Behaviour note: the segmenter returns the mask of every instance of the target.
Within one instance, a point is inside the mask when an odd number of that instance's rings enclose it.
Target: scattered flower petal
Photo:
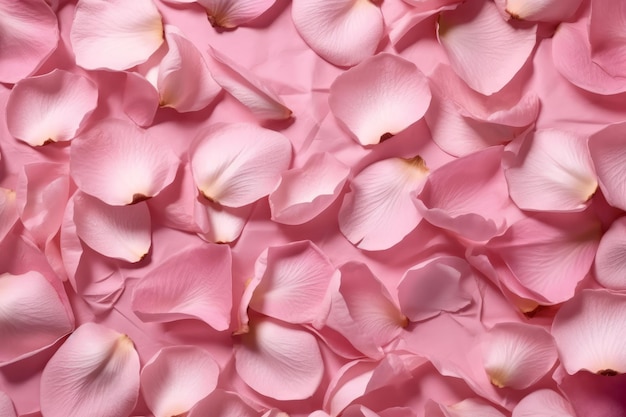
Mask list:
[[[276,0],[198,0],[198,2],[207,9],[207,16],[212,26],[230,29],[247,23],[258,17],[273,5]]]
[[[554,391],[549,389],[541,389],[530,394],[520,401],[513,410],[512,417],[577,417],[570,403],[560,395]]]
[[[595,259],[594,271],[597,281],[602,285],[607,288],[618,290],[626,290],[626,277],[624,273],[626,269],[626,217],[622,217],[611,224],[610,228],[605,232],[599,244]]]

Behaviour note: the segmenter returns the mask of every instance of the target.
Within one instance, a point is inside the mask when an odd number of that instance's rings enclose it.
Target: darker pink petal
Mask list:
[[[626,211],[626,149],[624,140],[626,133],[626,123],[619,123],[608,126],[590,137],[589,142],[589,148],[593,162],[597,172],[600,187],[607,201],[613,206]]]
[[[611,2],[593,1],[591,4],[591,13],[589,27],[589,40],[591,47],[591,55],[593,62],[597,64],[605,71],[613,77],[626,77],[626,47],[623,42],[626,38],[626,29],[623,24],[626,20],[626,7],[620,2]]]
[[[230,29],[245,24],[258,17],[275,3],[275,0],[197,0],[200,4],[206,8],[209,21],[212,26]]]
[[[98,92],[94,83],[82,76],[57,69],[48,74],[25,79],[18,82],[12,90],[7,103],[7,125],[10,133],[16,138],[27,143],[32,146],[38,146],[53,142],[72,140],[90,114],[96,108],[98,97]]]

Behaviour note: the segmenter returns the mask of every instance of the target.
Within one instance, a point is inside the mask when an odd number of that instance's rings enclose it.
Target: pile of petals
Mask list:
[[[593,0],[0,0],[0,417],[620,417],[626,415],[626,20],[625,1]]]

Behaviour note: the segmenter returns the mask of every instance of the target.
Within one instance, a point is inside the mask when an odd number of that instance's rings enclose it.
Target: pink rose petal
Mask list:
[[[624,137],[626,133],[626,123],[619,123],[610,125],[590,137],[589,142],[589,148],[598,176],[600,187],[607,201],[613,206],[626,211],[626,168],[624,164],[626,161],[626,151]]]
[[[496,3],[503,11],[514,19],[545,22],[559,22],[567,20],[575,13],[582,3],[582,0],[572,0],[568,1],[554,0],[496,0]]]
[[[212,26],[230,29],[247,23],[258,17],[273,5],[276,0],[198,0],[198,2],[207,9],[208,18]]]
[[[611,224],[610,228],[603,235],[598,248],[595,258],[594,270],[597,281],[602,285],[607,288],[618,290],[626,290],[626,276],[624,272],[626,269],[626,217],[622,217]]]
[[[622,77],[626,76],[626,71],[623,69],[626,64],[626,48],[623,41],[626,40],[626,30],[623,25],[626,20],[626,7],[620,2],[607,2],[595,1],[591,3],[591,15],[589,27],[589,41],[591,45],[591,55],[593,62],[598,64],[604,70],[609,74],[615,77]]]
[[[0,187],[0,242],[2,242],[14,226],[19,218],[19,214],[17,210],[16,199],[16,195],[15,191]]]
[[[554,391],[549,389],[541,389],[530,394],[520,401],[513,410],[512,417],[577,417],[570,403],[560,395]]]
[[[7,417],[17,417],[11,398],[7,396],[4,392],[0,391],[0,416]]]
[[[205,417],[209,415],[213,417],[258,417],[259,413],[242,399],[237,393],[225,391],[220,389],[217,389],[208,396],[196,404],[190,411],[187,417]]]
[[[445,417],[490,417],[505,417],[505,415],[487,402],[481,399],[475,398],[469,399],[447,406],[440,405],[442,411]]]

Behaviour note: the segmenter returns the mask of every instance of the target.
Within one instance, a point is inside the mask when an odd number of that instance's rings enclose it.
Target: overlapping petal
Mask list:
[[[139,358],[130,337],[96,323],[86,323],[77,329],[65,342],[50,360],[44,369],[41,378],[41,412],[47,417],[83,417],[87,415],[97,415],[103,417],[116,417],[129,415],[135,406],[139,392],[140,378],[139,372],[140,368]]]
[[[196,223],[200,229],[198,235],[209,242],[218,243],[228,243],[236,241],[239,237],[243,230],[254,207],[254,204],[238,207],[227,207],[211,201],[196,201],[195,210]]]
[[[474,398],[470,398],[448,406],[439,405],[445,417],[471,417],[475,416],[488,417],[504,417],[505,415],[500,411],[482,399]]]
[[[295,0],[292,4],[292,19],[300,35],[309,46],[320,56],[333,64],[341,66],[351,66],[357,64],[366,58],[374,54],[383,35],[384,27],[383,17],[379,7],[374,2],[357,0]]]
[[[429,172],[425,162],[421,157],[417,156],[411,159],[392,158],[376,162],[366,168],[356,175],[349,185],[351,190],[345,197],[339,213],[339,228],[349,241],[362,249],[371,251],[388,249],[399,242],[417,226],[422,218],[415,205],[415,195],[421,188]]]
[[[237,393],[225,391],[220,389],[217,389],[208,396],[196,404],[189,412],[188,417],[205,417],[209,415],[216,417],[258,417],[259,413],[242,399]]]
[[[555,391],[548,389],[541,389],[528,395],[517,404],[512,413],[512,417],[577,417],[570,403]]]
[[[452,68],[471,88],[484,95],[489,95],[499,91],[512,80],[528,59],[535,46],[536,40],[536,27],[522,22],[507,22],[503,20],[494,3],[486,0],[477,0],[463,3],[453,10],[441,12],[438,23],[438,36],[441,44],[448,54]]]
[[[624,68],[626,64],[626,48],[623,43],[626,39],[626,30],[623,25],[626,20],[626,7],[620,2],[609,2],[593,1],[591,4],[591,13],[589,25],[589,40],[591,47],[591,55],[593,62],[597,64],[605,71],[612,76],[617,77],[626,77],[626,71]]]
[[[582,3],[582,0],[561,1],[557,0],[496,0],[496,4],[504,13],[508,14],[511,18],[524,20],[546,22],[559,22],[567,20],[575,13]]]
[[[626,217],[622,217],[612,223],[610,227],[604,234],[599,244],[595,259],[594,270],[597,281],[607,288],[622,290],[626,289],[626,277],[624,273],[626,269]]]
[[[198,0],[198,2],[207,9],[207,15],[212,26],[230,29],[248,23],[261,15],[275,3],[275,0]]]
[[[200,347],[192,346],[175,346],[163,348],[155,354],[144,366],[141,372],[141,387],[144,399],[155,417],[167,417],[183,415],[191,409],[198,402],[209,395],[216,387],[219,374],[219,367],[211,355]]]
[[[16,199],[16,195],[15,191],[0,187],[0,241],[1,243],[14,226],[19,218],[19,214],[17,210]]]
[[[5,417],[17,417],[13,404],[10,398],[4,392],[0,391],[0,415],[4,416]]]
[[[215,126],[199,134],[196,146],[191,156],[191,166],[196,185],[203,196],[211,201],[230,207],[239,207],[252,203],[273,191],[279,182],[281,173],[288,168],[291,160],[291,145],[288,139],[280,133],[254,125],[242,123]]]
[[[104,2],[99,0],[80,0],[77,5],[70,34],[71,44],[76,57],[76,63],[86,69],[101,69],[124,70],[144,62],[160,47],[164,40],[163,33],[163,25],[160,13],[152,0],[135,0],[131,2],[120,0],[113,0]]]
[[[156,195],[174,180],[179,161],[175,154],[164,145],[157,142],[145,131],[137,127],[131,122],[115,119],[107,119],[82,134],[72,142],[70,157],[71,176],[81,190],[111,205],[123,205],[136,203]]]
[[[626,167],[624,163],[626,160],[626,152],[624,136],[626,133],[626,123],[619,123],[610,125],[590,137],[589,142],[589,148],[597,173],[600,187],[609,204],[626,211]]]
[[[18,82],[11,91],[7,105],[7,125],[10,133],[16,138],[32,146],[39,146],[52,142],[66,141],[73,139],[90,114],[96,108],[98,97],[98,92],[94,83],[80,75],[57,69],[47,74],[24,79]]]
[[[397,56],[386,53],[381,53],[364,61],[337,77],[330,88],[329,105],[334,115],[351,133],[354,138],[362,145],[374,145],[387,138],[400,132],[423,117],[430,104],[431,94],[426,78],[415,64]]]

